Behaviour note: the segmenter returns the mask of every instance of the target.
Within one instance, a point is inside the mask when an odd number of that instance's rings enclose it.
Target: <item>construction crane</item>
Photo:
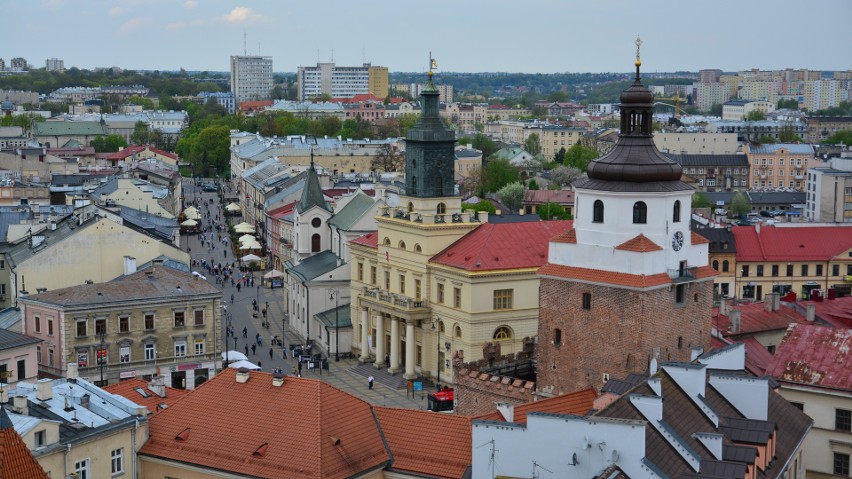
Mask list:
[[[676,91],[675,96],[666,98],[664,97],[655,97],[654,105],[658,104],[670,107],[674,109],[674,117],[679,119],[680,113],[686,113],[680,106],[682,101],[686,101],[686,98],[680,98],[680,91]],[[673,104],[665,103],[665,101],[673,102]]]

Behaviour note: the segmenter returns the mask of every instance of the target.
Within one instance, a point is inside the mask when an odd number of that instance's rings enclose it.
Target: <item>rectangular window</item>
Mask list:
[[[823,274],[823,265],[821,264],[817,264],[815,267],[815,275],[818,276],[822,276]]]
[[[37,345],[37,362],[38,364],[42,364],[42,350],[40,345]]]
[[[742,277],[748,277],[749,275],[749,269],[750,269],[749,265],[744,265],[742,268]]]
[[[51,335],[51,337],[54,333],[54,322],[52,318],[48,318],[47,322],[48,330],[48,335]]]
[[[375,266],[371,266],[371,270],[370,283],[374,285],[377,283],[377,269]]]
[[[194,310],[194,325],[199,326],[204,325],[204,310],[198,309],[200,310]]]
[[[185,312],[183,311],[174,311],[173,315],[174,317],[174,327],[184,327],[185,325]]]
[[[36,431],[35,436],[35,443],[36,447],[42,447],[46,445],[46,430],[39,430],[41,431]]]
[[[779,266],[777,265],[772,265],[772,277],[779,276]]]
[[[416,349],[416,353],[415,362],[416,366],[421,367],[422,367],[422,346],[417,344]]]
[[[833,469],[834,474],[845,477],[849,477],[850,465],[850,455],[842,453],[834,452]]]
[[[793,276],[793,265],[789,264],[788,264],[786,268],[786,275],[789,276]]]
[[[848,432],[852,431],[852,411],[848,410],[840,409],[835,409],[835,430]]]
[[[437,302],[443,305],[444,301],[444,284],[440,283],[437,283]]]
[[[399,277],[399,286],[400,294],[405,294],[406,287],[405,280],[406,278],[404,274],[400,274]]]
[[[41,332],[41,320],[39,316],[34,316],[34,330],[37,334]]]
[[[592,298],[590,293],[583,293],[582,296],[582,308],[588,310],[591,308],[591,300]]]
[[[74,467],[74,471],[77,475],[77,479],[92,479],[90,476],[90,471],[89,467],[90,459],[85,459],[80,461],[76,461]]]
[[[123,452],[123,448],[119,448],[111,452],[111,471],[113,475],[122,474],[124,471]]]
[[[809,273],[807,264],[803,264],[802,266],[801,264],[801,276],[808,276]]]
[[[175,341],[174,346],[174,357],[185,357],[187,353],[186,348],[187,350],[187,345],[186,341],[181,340]]]
[[[676,296],[675,300],[678,305],[682,304],[685,302],[686,294],[686,285],[684,284],[678,284],[675,291],[676,295]]]
[[[757,265],[756,268],[756,276],[761,277],[764,275],[764,266],[762,265]]]
[[[454,287],[454,307],[457,308],[461,308],[461,288]]]
[[[156,353],[155,344],[151,343],[147,343],[149,344],[145,344],[144,349],[145,359],[146,361],[150,361],[156,359]]]
[[[390,272],[385,270],[384,275],[384,289],[388,291],[390,291]]]
[[[95,322],[95,334],[99,336],[102,335],[106,334],[106,319],[96,319]]]
[[[493,310],[508,310],[513,308],[513,289],[504,289],[500,290],[494,290],[493,297]]]
[[[363,263],[358,263],[357,270],[357,277],[358,281],[363,281],[364,265]]]
[[[147,330],[153,330],[155,327],[154,314],[152,313],[146,313],[144,317],[144,329]]]
[[[87,320],[80,320],[76,321],[76,336],[79,337],[85,337],[88,335],[87,332]]]
[[[120,317],[119,318],[119,332],[124,333],[126,333],[130,331],[129,322],[130,320],[128,316],[122,316]]]
[[[119,346],[119,355],[120,363],[129,363],[131,360],[131,347],[128,345],[124,346]]]
[[[422,291],[422,283],[420,279],[415,279],[415,297],[416,301],[421,299]]]
[[[840,265],[836,264],[834,265],[832,265],[832,276],[839,276],[840,274]]]
[[[196,338],[195,340],[194,347],[195,355],[201,355],[205,354],[205,340],[202,338]]]
[[[49,347],[48,350],[48,366],[50,367],[54,367],[55,365],[55,359],[54,352],[55,352],[53,347]]]

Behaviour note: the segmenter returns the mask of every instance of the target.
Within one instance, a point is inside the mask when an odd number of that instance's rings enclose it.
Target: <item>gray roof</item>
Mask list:
[[[351,308],[349,303],[345,304],[314,315],[314,317],[327,327],[336,328],[334,327],[344,328],[348,328],[352,327],[351,316]]]
[[[28,220],[32,218],[32,213],[28,210],[22,211],[18,209],[12,211],[6,210],[0,210],[0,242],[8,242],[8,230],[10,225],[14,225],[21,224],[23,220]]]
[[[307,176],[306,172],[303,172],[292,178],[294,181],[279,192],[271,196],[264,201],[264,206],[268,208],[269,206],[279,202],[288,197],[295,194],[303,189],[306,181]]]
[[[806,201],[806,192],[757,192],[751,191],[747,193],[753,205],[798,204],[804,204]],[[719,201],[729,205],[735,192],[705,192],[704,194],[711,203],[715,205]]]
[[[107,135],[108,133],[104,124],[94,121],[46,121],[42,122],[35,122],[33,125],[33,136],[64,136]]]
[[[179,226],[176,220],[167,218],[125,206],[118,206],[120,215],[127,224],[134,226],[168,241],[173,241],[179,228]]]
[[[351,200],[336,214],[328,221],[330,225],[335,226],[341,230],[347,231],[365,214],[370,210],[375,203],[374,200],[359,190]]]
[[[749,163],[748,159],[746,155],[728,154],[711,155],[705,154],[675,154],[663,153],[663,155],[685,167],[702,166],[719,166],[748,167]]]
[[[160,300],[165,299],[179,300],[183,298],[202,296],[221,297],[221,291],[206,281],[191,274],[164,267],[159,267],[142,270],[106,283],[83,284],[26,296],[18,299],[24,302],[50,304],[68,308],[82,307],[87,308],[104,306],[110,304],[125,304],[154,299]]]
[[[710,241],[709,250],[712,253],[727,253],[734,254],[736,251],[736,243],[732,232],[726,228],[696,228],[697,222],[692,222],[692,230],[703,237]]]
[[[14,307],[10,307],[0,311],[0,329],[10,329],[19,322],[21,321],[21,312],[19,308]]]
[[[24,335],[16,332],[3,329],[0,329],[0,350],[10,349],[28,345],[42,342],[44,340]]]
[[[804,154],[813,155],[814,151],[813,146],[809,144],[790,144],[779,143],[775,144],[763,144],[750,147],[749,152],[751,154],[775,154],[777,150],[782,148],[788,151],[792,154]]]
[[[287,273],[292,275],[302,282],[310,281],[322,275],[332,271],[338,267],[338,258],[330,249],[304,259],[301,263],[291,268],[287,269]]]

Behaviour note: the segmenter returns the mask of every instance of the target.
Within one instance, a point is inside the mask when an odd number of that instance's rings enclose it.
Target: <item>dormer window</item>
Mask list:
[[[639,201],[634,204],[633,209],[633,224],[647,224],[647,205],[643,202]]]

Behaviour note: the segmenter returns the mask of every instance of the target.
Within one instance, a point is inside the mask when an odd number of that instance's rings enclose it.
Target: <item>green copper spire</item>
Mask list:
[[[307,173],[307,177],[297,209],[298,213],[303,213],[312,207],[317,206],[330,212],[332,211],[324,199],[324,195],[320,186],[316,171],[314,166],[313,155],[313,150],[311,150],[311,162]]]

